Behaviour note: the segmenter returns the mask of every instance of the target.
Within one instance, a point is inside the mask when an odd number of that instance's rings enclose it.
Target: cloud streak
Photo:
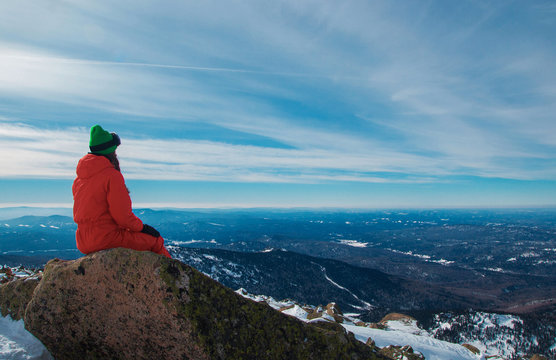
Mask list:
[[[72,65],[97,66],[136,67],[141,67],[157,69],[171,69],[207,72],[218,72],[231,73],[280,76],[291,77],[314,78],[329,78],[328,76],[312,74],[280,72],[262,71],[234,68],[203,67],[197,66],[178,65],[132,62],[99,61],[71,58],[49,57],[39,55],[35,56],[31,54],[14,54],[10,55],[0,55],[0,59],[6,60],[8,66],[11,60],[26,62],[34,62],[43,63],[50,65],[55,63],[59,64]]]
[[[522,176],[510,167],[497,167],[490,164],[453,164],[453,159],[438,160],[399,153],[368,154],[364,152],[339,153],[336,149],[329,150],[312,148],[302,149],[283,149],[244,145],[235,145],[211,141],[171,140],[123,138],[123,144],[118,151],[122,167],[128,179],[281,183],[319,183],[326,182],[417,183],[440,181],[438,177],[460,176],[472,173],[478,176],[517,178]],[[73,178],[77,160],[88,151],[88,129],[76,128],[65,130],[45,130],[21,124],[0,122],[0,147],[18,155],[1,159],[0,165],[4,170],[3,175],[8,178],[27,177],[58,178]]]
[[[161,140],[151,139],[123,139],[124,144],[118,149],[123,167],[129,179],[184,180],[197,180],[251,182],[302,182],[341,181],[384,182],[384,178],[364,173],[390,171],[384,163],[372,158],[354,154],[340,155],[333,151],[318,150],[276,149],[252,146],[242,146],[206,141]],[[51,178],[73,178],[76,162],[87,151],[88,137],[88,129],[54,130],[47,131],[16,123],[0,123],[0,147],[11,151],[18,156],[0,159],[0,165],[4,170],[4,177],[32,176]],[[338,175],[331,175],[329,171],[335,171]]]

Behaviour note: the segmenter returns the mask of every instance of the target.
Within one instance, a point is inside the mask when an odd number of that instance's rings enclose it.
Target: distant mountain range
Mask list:
[[[145,222],[157,228],[171,246],[222,249],[243,252],[259,252],[269,248],[282,249],[315,257],[339,260],[355,266],[379,270],[387,274],[440,286],[464,298],[475,298],[489,308],[503,311],[524,312],[556,302],[556,284],[556,211],[551,209],[529,210],[432,210],[353,212],[261,210],[162,210],[138,209],[134,212]],[[81,255],[75,248],[74,234],[76,227],[70,216],[33,216],[0,221],[0,261],[12,264],[21,263],[40,264],[50,257],[73,258]],[[18,209],[13,212],[18,214],[25,209]]]
[[[0,207],[0,221],[17,218],[25,216],[43,216],[60,215],[70,217],[72,216],[72,207],[27,207],[23,206],[21,207]]]
[[[379,270],[387,274],[440,286],[464,298],[475,298],[489,308],[503,311],[524,312],[556,302],[556,284],[556,210],[546,209],[526,210],[430,210],[357,212],[260,210],[164,210],[138,209],[134,212],[145,222],[157,228],[170,245],[183,247],[214,248],[244,252],[259,252],[269,248],[282,249],[315,257],[339,260],[355,266]],[[70,216],[29,216],[0,221],[0,260],[6,263],[41,263],[49,257],[74,258],[81,255],[75,248],[74,234],[76,226]],[[28,208],[12,209],[17,215]]]

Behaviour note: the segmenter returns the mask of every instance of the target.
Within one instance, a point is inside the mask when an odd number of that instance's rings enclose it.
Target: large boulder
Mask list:
[[[127,249],[113,249],[100,252],[72,261],[53,260],[46,265],[43,277],[25,311],[25,327],[44,343],[56,359],[199,359],[369,359],[382,358],[369,348],[339,327],[320,327],[304,323],[274,310],[265,304],[260,304],[244,298],[185,264],[150,252],[139,252]]]

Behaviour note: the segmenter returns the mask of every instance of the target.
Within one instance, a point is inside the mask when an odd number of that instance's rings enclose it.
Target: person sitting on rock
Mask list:
[[[119,162],[115,151],[121,142],[118,134],[106,132],[100,125],[96,125],[91,128],[89,146],[90,152],[79,160],[76,170],[77,176],[73,183],[72,189],[74,202],[73,211],[74,220],[77,224],[76,238],[77,248],[83,253],[87,254],[106,249],[122,247],[142,251],[150,251],[166,256],[171,257],[164,245],[164,240],[156,229],[143,223],[140,219],[133,214],[130,196],[123,177],[120,171]]]

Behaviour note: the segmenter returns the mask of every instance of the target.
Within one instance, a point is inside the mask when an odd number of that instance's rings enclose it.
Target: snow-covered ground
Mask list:
[[[353,333],[356,338],[365,344],[369,338],[375,341],[376,346],[381,347],[385,347],[390,345],[401,346],[410,345],[414,351],[422,353],[427,360],[478,360],[485,359],[484,355],[478,355],[473,353],[461,345],[439,340],[434,338],[426,331],[418,327],[416,321],[407,319],[387,321],[384,325],[385,329],[377,329],[356,325],[358,319],[351,319],[344,314],[344,322],[340,324],[348,331]],[[324,321],[334,321],[333,317],[326,313],[326,309],[312,306],[301,306],[289,300],[283,302],[275,300],[271,297],[258,295],[252,295],[243,289],[240,289],[235,292],[245,297],[260,302],[264,301],[269,305],[277,310],[286,308],[283,313],[297,318],[305,322]],[[312,320],[307,319],[310,311],[322,312],[322,316]]]
[[[465,314],[456,315],[449,313],[443,313],[435,315],[434,323],[430,330],[432,336],[439,337],[445,331],[455,331],[458,335],[458,342],[463,343],[463,342],[474,346],[487,356],[500,356],[504,358],[508,358],[516,354],[523,355],[519,352],[520,342],[524,339],[533,344],[536,340],[532,338],[526,338],[523,334],[523,320],[514,315],[508,315],[480,312],[470,312]],[[492,333],[498,334],[493,338]]]
[[[32,360],[30,359],[42,360],[53,359],[52,357],[42,343],[24,328],[23,320],[15,321],[9,316],[5,317],[0,317],[0,359],[9,360]]]
[[[5,281],[9,281],[13,278],[19,278],[33,276],[39,274],[40,272],[34,270],[28,269],[26,269],[22,267],[14,267],[0,266],[0,283],[2,283],[6,278],[7,280]]]
[[[9,315],[5,317],[0,317],[0,359],[5,360],[17,360],[40,359],[40,360],[53,359],[48,351],[40,341],[25,329],[23,320],[15,321]],[[12,267],[0,266],[0,282],[13,280],[19,278],[29,278],[42,275],[40,271],[30,269],[26,269],[22,267]]]
[[[481,359],[480,355],[476,355],[459,344],[455,344],[444,341],[438,340],[428,336],[416,335],[399,330],[390,330],[372,329],[367,327],[357,326],[350,324],[342,324],[345,329],[353,333],[359,341],[366,342],[369,337],[375,341],[376,346],[381,347],[392,345],[402,346],[409,345],[415,350],[423,354],[427,360],[444,360],[448,359],[455,360],[474,360]]]

